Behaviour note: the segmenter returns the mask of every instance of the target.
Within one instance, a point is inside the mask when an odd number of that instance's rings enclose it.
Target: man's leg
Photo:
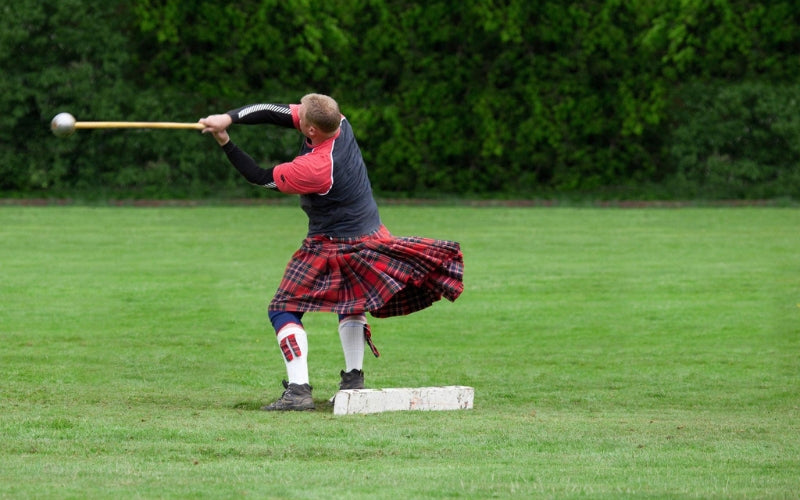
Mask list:
[[[307,335],[302,324],[302,313],[294,313],[282,311],[270,311],[269,316],[275,330],[278,343],[284,358],[288,381],[284,381],[285,390],[281,398],[271,405],[265,406],[261,410],[302,410],[313,409],[314,405],[311,393],[312,388],[309,384],[308,363],[307,365],[308,347]]]
[[[364,388],[364,383],[363,364],[366,338],[364,333],[367,326],[366,316],[362,315],[339,315],[339,325],[338,329],[345,360],[345,370],[341,372],[340,390],[347,389],[359,389]]]

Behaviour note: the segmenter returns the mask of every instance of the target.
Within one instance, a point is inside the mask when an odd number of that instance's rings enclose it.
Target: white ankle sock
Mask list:
[[[302,385],[309,383],[308,367],[307,363],[308,347],[307,335],[302,326],[294,324],[288,324],[277,333],[277,340],[282,353],[284,357],[287,373],[288,382]]]
[[[344,318],[339,324],[338,329],[346,364],[345,373],[354,370],[362,370],[364,357],[365,345],[364,328],[367,322],[365,315],[357,315]]]

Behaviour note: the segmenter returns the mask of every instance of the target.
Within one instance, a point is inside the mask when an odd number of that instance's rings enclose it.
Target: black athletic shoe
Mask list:
[[[294,411],[313,410],[315,407],[311,394],[312,388],[309,384],[291,384],[284,380],[283,383],[285,390],[280,398],[272,404],[262,407],[261,410],[266,411]]]
[[[339,390],[360,389],[364,389],[364,374],[362,370],[354,369],[348,372],[340,371],[341,380],[339,386]],[[331,405],[335,403],[335,393],[327,402]]]
[[[339,390],[360,389],[364,389],[364,374],[362,370],[354,369],[346,373],[342,370],[340,373],[341,379],[339,386]]]

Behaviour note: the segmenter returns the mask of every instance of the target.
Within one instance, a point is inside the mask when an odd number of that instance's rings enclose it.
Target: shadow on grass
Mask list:
[[[259,400],[249,400],[247,401],[241,401],[233,405],[232,409],[240,411],[260,411],[263,406],[269,403]],[[315,410],[309,410],[318,413],[333,413],[333,405],[326,400],[315,400]]]

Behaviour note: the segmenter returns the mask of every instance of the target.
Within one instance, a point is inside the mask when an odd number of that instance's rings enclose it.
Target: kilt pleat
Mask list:
[[[408,314],[428,307],[443,297],[453,302],[463,292],[463,256],[458,242],[418,237],[394,237],[383,226],[377,231],[363,238],[330,238],[318,236],[306,238],[288,263],[279,287],[269,306],[271,310],[281,310],[299,312],[322,311],[343,314],[357,314],[369,312],[376,317],[388,317]]]

